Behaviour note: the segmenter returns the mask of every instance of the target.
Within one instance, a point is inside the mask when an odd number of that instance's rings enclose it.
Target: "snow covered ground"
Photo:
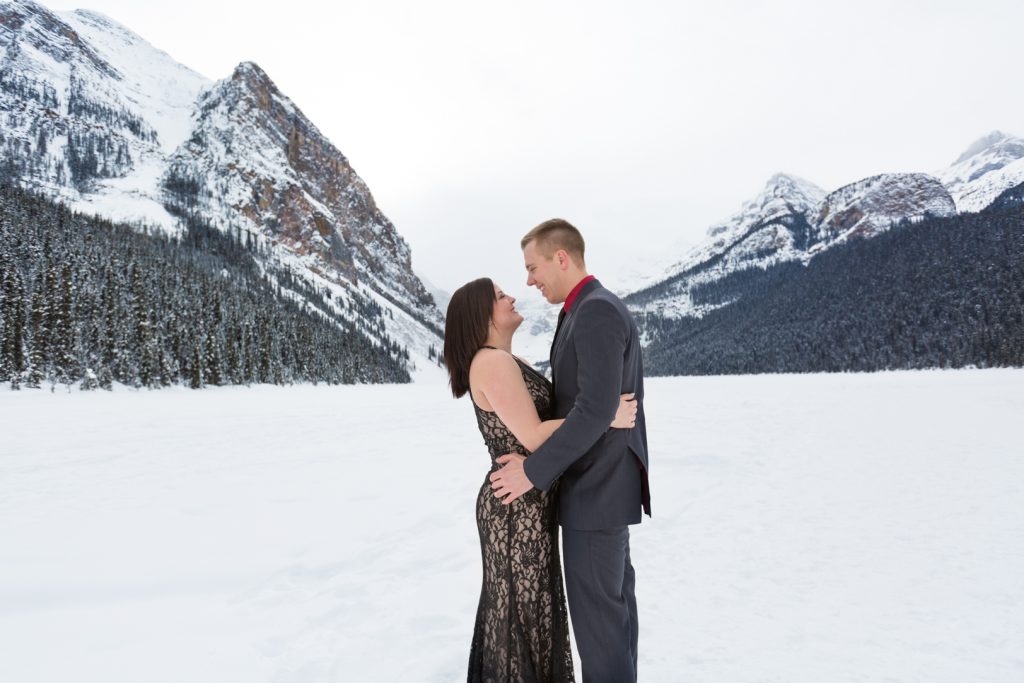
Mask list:
[[[39,681],[385,681],[444,682],[463,680],[481,575],[472,505],[488,464],[468,401],[452,401],[438,382],[399,387],[268,387],[104,393],[0,392],[0,681]],[[1019,424],[1024,410],[1024,370],[656,379],[647,385],[655,517],[632,531],[641,619],[641,679],[647,682],[1016,682],[1024,680],[1024,451]]]

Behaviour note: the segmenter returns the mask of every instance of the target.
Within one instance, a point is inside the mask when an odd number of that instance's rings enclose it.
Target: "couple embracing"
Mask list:
[[[574,680],[566,606],[566,594],[585,683],[635,683],[637,676],[638,624],[628,526],[641,522],[641,509],[650,515],[641,349],[637,327],[623,303],[586,272],[583,237],[572,224],[554,218],[529,231],[521,241],[528,285],[537,287],[549,303],[562,305],[551,349],[551,382],[511,352],[512,336],[523,319],[514,308],[515,300],[486,277],[466,284],[453,294],[446,313],[444,356],[454,396],[469,394],[493,466],[478,495],[476,513],[483,559],[483,582],[470,655],[468,681],[496,683],[560,683]],[[561,524],[566,586],[564,595],[558,539]]]

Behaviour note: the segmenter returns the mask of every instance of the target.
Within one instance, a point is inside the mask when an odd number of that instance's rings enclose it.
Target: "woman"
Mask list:
[[[556,486],[545,492],[534,489],[507,506],[495,496],[486,476],[478,496],[476,512],[483,557],[483,583],[471,649],[468,681],[473,682],[559,683],[574,680],[558,544]],[[453,294],[446,313],[444,356],[454,397],[470,394],[479,426],[491,458],[491,473],[500,467],[494,459],[507,453],[515,452],[528,456],[564,421],[549,419],[553,403],[552,386],[545,377],[511,353],[511,337],[524,319],[514,308],[515,299],[501,291],[489,278],[482,278],[466,284]],[[636,406],[631,395],[624,395],[612,427],[628,428],[634,425]]]

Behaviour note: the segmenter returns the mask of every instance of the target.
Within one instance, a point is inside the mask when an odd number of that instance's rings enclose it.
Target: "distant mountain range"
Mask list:
[[[651,357],[648,369],[652,374],[731,372],[735,369],[710,362],[686,364],[673,356],[705,346],[712,353],[720,342],[702,336],[702,319],[745,298],[757,299],[752,293],[779,281],[778,272],[799,273],[785,264],[805,267],[827,252],[856,250],[858,243],[886,233],[893,227],[938,218],[954,219],[982,212],[979,216],[962,223],[977,231],[990,223],[993,215],[983,209],[1010,208],[1024,200],[1024,139],[996,131],[974,142],[951,166],[936,173],[883,174],[866,178],[829,192],[804,179],[781,173],[771,176],[762,192],[744,203],[738,212],[707,229],[708,239],[660,273],[645,274],[640,285],[618,290],[638,319]],[[545,366],[558,310],[536,297],[524,297],[516,306],[527,319],[514,340],[517,351],[540,366]],[[756,331],[765,320],[755,321],[750,305],[743,308],[747,315],[716,316],[720,330],[727,332],[733,324]],[[988,307],[1007,302],[982,281],[973,290],[997,297]],[[742,366],[767,371],[783,367],[745,362]],[[925,243],[935,237],[918,229],[915,239]],[[894,240],[889,248],[907,250],[906,240]],[[930,363],[945,356],[934,350],[927,355]],[[972,363],[968,356],[956,356],[960,365]],[[801,365],[789,358],[784,367],[792,369]],[[1024,262],[1002,261],[1004,268],[1015,262],[1024,271]],[[832,368],[841,367],[838,357],[831,358]],[[925,301],[934,291],[916,293]],[[937,245],[922,245],[923,253]],[[918,361],[906,358],[908,368]],[[690,346],[680,343],[684,336]]]
[[[646,345],[652,345],[651,373],[677,372],[682,365],[669,360],[669,354],[684,347],[672,343],[675,338],[701,328],[695,322],[750,295],[751,290],[736,285],[741,282],[757,282],[760,288],[775,280],[761,275],[783,264],[807,265],[829,251],[886,233],[892,226],[938,218],[950,218],[1013,202],[1014,190],[1024,182],[1024,139],[996,131],[976,141],[949,167],[935,173],[880,174],[828,191],[805,179],[782,173],[770,177],[761,193],[742,204],[740,211],[708,228],[707,239],[659,273],[645,275],[637,285],[618,290],[641,323]],[[529,359],[544,364],[558,309],[533,300],[517,305],[527,318],[515,344]],[[990,218],[984,216],[970,225],[985,225]],[[723,369],[708,363],[701,372]],[[906,243],[897,240],[892,248],[903,249]],[[690,340],[694,344],[703,343],[699,336]],[[929,239],[919,231],[918,239]],[[741,325],[739,316],[730,319]],[[699,371],[692,364],[687,371]],[[705,340],[712,349],[715,342]]]
[[[979,139],[949,167],[935,174],[911,173],[872,176],[829,192],[806,180],[782,173],[771,177],[761,193],[744,204],[739,212],[708,229],[708,239],[667,270],[665,277],[628,294],[626,300],[637,313],[672,317],[699,316],[709,311],[708,304],[696,304],[691,294],[694,288],[748,268],[764,268],[787,261],[809,262],[814,257],[853,238],[871,238],[899,222],[981,211],[1006,190],[1024,182],[1024,139],[996,132]]]
[[[287,290],[290,286],[274,274],[289,271],[301,280],[293,295],[302,300],[301,288],[328,291],[330,314],[348,320],[368,341],[383,347],[398,343],[409,369],[435,365],[430,350],[438,345],[443,318],[412,266],[409,246],[377,206],[369,190],[345,158],[255,63],[242,62],[229,77],[214,83],[182,65],[111,19],[92,11],[54,12],[31,0],[0,0],[0,180],[38,192],[84,212],[180,235],[189,221],[197,221],[256,244],[263,272]]]
[[[624,299],[640,320],[653,374],[792,371],[1021,364],[1020,355],[1008,352],[1007,345],[1024,346],[1024,330],[1013,310],[1024,302],[1024,284],[1013,271],[1024,272],[1024,256],[1017,234],[1024,226],[1017,211],[1024,185],[1024,140],[997,131],[976,141],[948,168],[935,174],[885,174],[867,178],[827,193],[806,180],[782,174],[771,177],[762,193],[744,204],[739,212],[708,230],[708,240],[668,270],[664,278],[627,294]],[[926,271],[913,276],[893,265],[909,262]],[[769,331],[785,323],[785,336],[770,340]],[[945,329],[932,325],[935,319],[958,321]],[[964,307],[988,312],[979,318],[963,313]],[[902,233],[892,239],[878,240],[893,230]],[[843,283],[855,288],[857,296],[849,297]],[[824,290],[833,294],[827,301],[816,296]],[[852,352],[847,344],[858,344],[863,353]],[[871,300],[873,314],[860,308]],[[942,329],[952,337],[938,342]],[[846,331],[838,335],[834,323]],[[776,298],[788,290],[788,299]]]
[[[649,313],[640,318],[648,337],[644,362],[651,375],[866,371],[927,368],[1024,367],[1024,187],[1023,183],[1002,193],[985,211],[904,222],[869,239],[856,239],[825,251],[808,262],[786,261],[764,268],[748,268],[692,289],[689,296],[707,311],[704,315],[671,318]]]
[[[399,364],[377,377],[435,372],[446,296],[414,273],[409,246],[377,206],[369,190],[345,158],[256,63],[241,62],[227,78],[213,82],[178,63],[114,21],[92,11],[54,12],[31,0],[0,0],[0,182],[34,191],[78,210],[185,240],[208,229],[220,231],[253,258],[258,277],[281,296],[334,321],[343,334],[358,335]],[[696,344],[699,336],[690,321],[710,319],[754,326],[753,318],[718,313],[760,293],[793,265],[807,269],[828,254],[853,251],[902,225],[930,225],[976,215],[962,224],[983,231],[994,211],[1012,211],[1024,180],[1024,139],[995,131],[970,145],[950,166],[933,173],[892,173],[872,176],[829,191],[796,176],[778,173],[733,215],[709,227],[707,239],[664,270],[621,293],[640,321],[658,374],[682,366],[666,360],[683,334]],[[533,361],[545,360],[557,310],[536,300],[519,303],[528,320],[517,339],[517,349]],[[894,240],[892,249],[906,249],[906,241]],[[917,240],[933,239],[918,229]]]

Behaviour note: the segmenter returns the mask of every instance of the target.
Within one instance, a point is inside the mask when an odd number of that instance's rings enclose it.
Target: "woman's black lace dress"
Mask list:
[[[556,505],[557,485],[545,492],[534,489],[507,506],[494,496],[489,478],[485,479],[478,496],[476,511],[483,561],[483,583],[470,655],[468,682],[473,683],[560,683],[574,679],[559,550]],[[494,412],[484,411],[474,404],[478,424],[491,457],[491,473],[500,468],[494,459],[510,452],[529,453]],[[550,419],[552,407],[552,387],[549,381],[526,364],[517,360],[541,420]]]

